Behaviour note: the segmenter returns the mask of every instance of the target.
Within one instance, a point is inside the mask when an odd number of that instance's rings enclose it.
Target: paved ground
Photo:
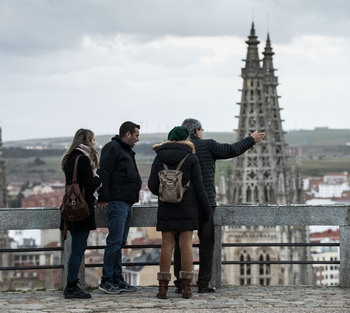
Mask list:
[[[98,290],[92,290],[92,299],[84,300],[67,300],[63,298],[61,291],[52,290],[48,291],[26,292],[0,292],[0,312],[12,313],[67,312],[94,312],[102,313],[113,312],[136,312],[145,313],[172,312],[179,313],[192,312],[205,313],[209,312],[260,313],[288,313],[292,312],[309,313],[343,313],[350,312],[350,289],[343,289],[336,287],[260,287],[238,287],[224,288],[213,294],[199,294],[193,288],[193,296],[190,300],[182,299],[179,295],[174,293],[174,287],[169,288],[168,299],[160,300],[155,297],[157,287],[140,287],[137,292],[115,295],[107,295]]]

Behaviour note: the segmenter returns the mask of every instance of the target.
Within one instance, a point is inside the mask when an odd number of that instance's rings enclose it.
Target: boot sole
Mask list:
[[[85,296],[70,295],[66,294],[65,297],[65,299],[90,299],[91,297],[91,295]]]
[[[188,294],[182,294],[182,298],[188,299],[192,297],[192,293]]]
[[[110,291],[99,286],[99,290],[103,291],[104,293],[111,294],[119,294],[123,291],[119,290],[115,291]]]

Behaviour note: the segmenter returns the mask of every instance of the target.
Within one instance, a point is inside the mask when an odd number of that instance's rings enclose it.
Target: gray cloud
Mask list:
[[[58,49],[75,49],[80,43],[82,36],[87,33],[92,35],[111,36],[119,33],[143,35],[138,37],[144,40],[167,35],[186,36],[216,36],[227,35],[245,36],[253,14],[260,36],[264,38],[267,31],[272,31],[274,42],[287,42],[302,33],[349,36],[350,22],[349,23],[350,2],[346,0],[295,0],[291,1],[279,0],[222,0],[218,1],[206,0],[129,0],[125,1],[117,0],[26,0],[3,0],[0,4],[0,53],[21,53],[25,54],[42,53]]]
[[[253,15],[256,31],[260,41],[261,54],[269,30],[275,54],[274,62],[281,85],[277,88],[281,97],[282,118],[286,120],[287,129],[320,126],[343,127],[348,125],[348,114],[338,114],[346,111],[347,88],[350,72],[348,53],[350,46],[349,38],[350,2],[346,0],[250,0],[143,0],[0,0],[0,123],[3,127],[3,140],[60,136],[71,136],[78,127],[92,128],[97,134],[113,133],[124,120],[133,120],[142,124],[142,130],[148,132],[165,131],[188,116],[198,117],[209,131],[231,131],[238,122],[233,118],[240,111],[235,103],[240,101],[241,79],[239,75],[246,53],[246,43]],[[315,108],[327,108],[331,102],[332,110]]]

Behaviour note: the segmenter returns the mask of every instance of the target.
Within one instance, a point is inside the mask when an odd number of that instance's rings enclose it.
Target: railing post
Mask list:
[[[65,287],[67,282],[68,268],[68,263],[71,252],[72,246],[72,240],[71,236],[70,231],[68,231],[66,240],[64,241],[63,248],[63,255],[62,259],[64,262],[64,266],[62,280],[62,285],[64,289]],[[84,260],[85,255],[84,255],[81,262],[79,270],[78,278],[79,280],[79,284],[81,288],[85,289],[85,258]]]
[[[221,219],[218,215],[219,213],[217,209],[214,212],[214,243],[215,241],[214,247],[213,260],[212,277],[211,284],[213,287],[220,288],[221,286],[221,275],[222,269],[221,271],[222,261],[222,230]]]
[[[350,288],[350,226],[340,226],[340,264],[339,275],[340,287],[346,288]]]

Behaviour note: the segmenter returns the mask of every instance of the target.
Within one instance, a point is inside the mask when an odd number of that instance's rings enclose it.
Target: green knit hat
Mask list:
[[[186,140],[189,136],[189,131],[186,127],[182,126],[176,126],[169,132],[168,136],[168,140],[173,141],[181,141]]]

